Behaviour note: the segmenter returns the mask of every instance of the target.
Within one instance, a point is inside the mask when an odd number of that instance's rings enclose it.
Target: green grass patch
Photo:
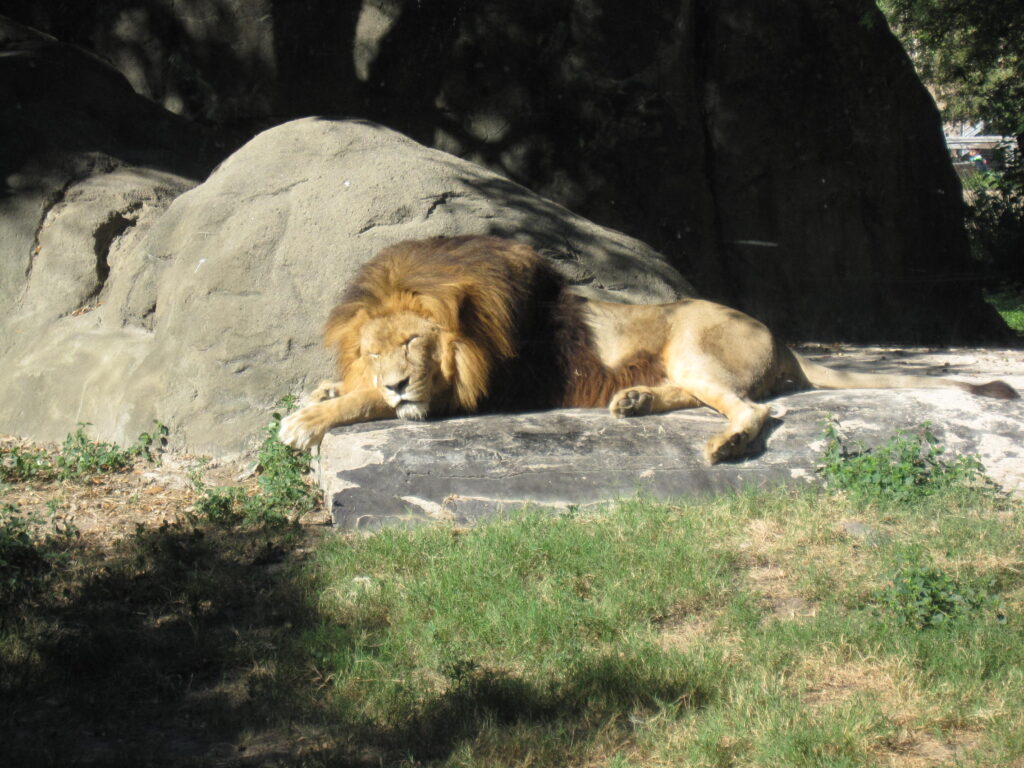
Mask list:
[[[526,512],[472,531],[387,531],[372,538],[339,538],[324,543],[311,564],[314,608],[322,622],[301,640],[313,656],[324,705],[358,749],[377,749],[385,764],[477,765],[590,764],[640,765],[898,765],[914,743],[973,765],[1023,756],[1010,738],[1024,702],[1024,626],[1019,613],[1022,595],[1020,506],[1004,498],[941,490],[929,495],[904,519],[898,502],[866,508],[848,498],[790,491],[762,492],[674,505],[633,500],[584,517]],[[875,534],[867,541],[845,535],[840,523],[856,512]],[[986,733],[977,763],[956,745]]]
[[[1004,288],[1004,289],[987,293],[986,299],[999,313],[1008,326],[1019,333],[1024,333],[1024,289],[1018,288]]]

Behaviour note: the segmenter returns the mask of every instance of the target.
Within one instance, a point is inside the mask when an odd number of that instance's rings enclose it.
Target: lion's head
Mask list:
[[[517,318],[521,307],[526,306],[536,274],[545,267],[539,256],[527,246],[493,238],[455,238],[408,242],[384,250],[361,269],[342,303],[333,309],[325,330],[325,344],[337,348],[343,392],[374,387],[400,418],[415,419],[455,412],[473,412],[488,394],[495,366],[517,354]]]
[[[362,326],[360,336],[360,356],[372,378],[372,382],[388,405],[394,407],[399,418],[421,420],[448,402],[450,383],[443,371],[451,366],[444,363],[451,353],[451,339],[432,321],[415,312],[406,311],[368,320]]]

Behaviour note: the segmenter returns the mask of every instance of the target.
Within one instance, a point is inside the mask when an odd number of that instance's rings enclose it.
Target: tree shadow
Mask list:
[[[316,671],[322,663],[308,638],[326,629],[308,593],[309,582],[298,575],[303,543],[293,529],[276,531],[169,525],[136,532],[107,554],[82,546],[70,573],[1,616],[6,652],[0,656],[0,693],[6,703],[1,717],[0,762],[11,765],[103,764],[112,766],[293,764],[372,765],[443,759],[490,727],[557,724],[567,740],[592,739],[612,719],[669,705],[687,709],[701,706],[709,695],[682,665],[651,665],[642,658],[610,652],[588,656],[571,666],[564,680],[539,683],[518,673],[485,668],[465,659],[439,671],[448,680],[442,691],[382,722],[369,722],[354,712]],[[355,644],[355,635],[328,624],[332,642]]]
[[[466,659],[443,671],[448,679],[447,690],[423,702],[403,720],[390,726],[354,721],[344,724],[351,743],[321,751],[320,759],[351,760],[354,754],[374,753],[384,765],[411,759],[418,762],[443,761],[465,745],[473,745],[485,730],[498,731],[536,725],[550,742],[533,744],[542,763],[544,753],[556,753],[560,761],[569,752],[599,737],[602,730],[629,731],[628,719],[668,707],[683,712],[703,707],[712,694],[678,668],[668,675],[651,670],[643,661],[615,654],[591,657],[575,665],[563,680],[540,683],[506,671],[486,669]]]
[[[5,706],[2,721],[6,735],[0,748],[12,765],[87,763],[108,765],[199,764],[212,754],[237,753],[247,733],[278,721],[278,706],[285,706],[292,692],[272,686],[276,665],[288,666],[283,650],[293,633],[300,633],[316,621],[296,580],[289,578],[284,560],[296,545],[289,534],[174,525],[142,531],[126,539],[109,555],[83,546],[70,573],[7,618],[4,628],[23,645],[21,654],[4,655],[0,675]]]

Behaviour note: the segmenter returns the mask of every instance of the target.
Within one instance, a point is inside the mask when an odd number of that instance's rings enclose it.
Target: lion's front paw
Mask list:
[[[283,418],[280,425],[279,437],[282,442],[300,450],[309,450],[320,443],[324,435],[331,425],[324,417],[323,410],[317,403],[303,408]]]
[[[648,390],[634,388],[620,391],[613,396],[609,408],[610,414],[618,418],[646,415],[651,413],[654,401],[653,394]]]

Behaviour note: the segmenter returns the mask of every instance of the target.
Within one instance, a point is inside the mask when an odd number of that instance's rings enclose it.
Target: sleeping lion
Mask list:
[[[630,417],[707,405],[727,417],[727,427],[705,444],[703,457],[712,464],[741,455],[762,430],[770,409],[756,401],[782,392],[810,388],[956,388],[978,395],[1007,399],[1018,398],[1016,391],[1001,380],[979,385],[944,378],[840,372],[811,362],[779,342],[764,325],[741,312],[709,301],[692,299],[657,305],[630,305],[583,298],[564,286],[538,253],[527,245],[495,237],[469,236],[404,242],[387,248],[362,267],[341,303],[332,310],[325,328],[324,344],[337,349],[340,382],[323,384],[309,396],[312,402],[281,421],[281,441],[300,449],[312,449],[334,427],[363,421],[396,418],[414,420],[461,413],[533,411],[561,407],[607,407],[613,417]]]

